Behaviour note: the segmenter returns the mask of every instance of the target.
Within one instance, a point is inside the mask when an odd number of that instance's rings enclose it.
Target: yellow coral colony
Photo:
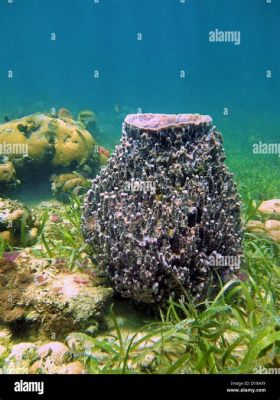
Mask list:
[[[52,162],[54,166],[69,166],[74,160],[78,163],[87,158],[89,154],[94,148],[95,142],[90,133],[78,123],[69,118],[60,119],[51,117],[43,114],[37,114],[26,117],[0,125],[0,143],[7,144],[22,145],[22,148],[27,145],[28,155],[32,160],[39,160],[44,159],[48,152],[54,151],[54,155]],[[8,155],[12,158],[22,157],[22,151],[17,154]]]

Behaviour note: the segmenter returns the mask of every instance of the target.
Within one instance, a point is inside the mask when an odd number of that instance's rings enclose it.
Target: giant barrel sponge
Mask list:
[[[222,137],[215,129],[209,116],[194,114],[171,115],[157,114],[132,114],[125,118],[121,143],[109,159],[108,164],[94,180],[85,200],[83,216],[83,230],[86,240],[93,248],[94,260],[106,274],[115,290],[123,297],[132,299],[140,303],[165,303],[170,298],[178,298],[185,294],[192,296],[195,301],[199,301],[217,290],[220,284],[233,276],[239,268],[239,263],[227,263],[228,258],[238,260],[241,255],[242,232],[240,216],[240,202],[232,176],[224,162],[225,158]]]

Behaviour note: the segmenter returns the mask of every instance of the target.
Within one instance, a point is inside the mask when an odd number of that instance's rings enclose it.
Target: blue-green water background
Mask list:
[[[40,111],[48,111],[52,108],[66,107],[75,114],[82,109],[93,109],[97,114],[100,126],[104,128],[101,144],[111,146],[118,142],[121,132],[121,123],[125,114],[141,108],[143,112],[180,113],[204,113],[212,116],[215,124],[223,133],[226,145],[230,148],[235,146],[245,151],[248,138],[255,137],[264,141],[273,141],[280,137],[280,26],[279,22],[280,0],[274,0],[268,5],[265,0],[185,0],[185,4],[178,0],[98,0],[47,0],[0,0],[0,117],[7,115],[12,118]],[[241,42],[239,46],[229,43],[209,43],[209,30],[241,31]],[[7,70],[13,70],[14,79],[8,79]],[[186,70],[186,79],[180,79],[180,70]],[[266,77],[266,70],[272,70],[272,79]],[[229,109],[229,116],[223,115],[224,106]],[[94,78],[94,70],[99,70],[99,79]],[[56,41],[51,41],[51,33],[56,33]],[[142,33],[142,41],[137,40],[137,33]],[[121,112],[116,113],[116,103]]]

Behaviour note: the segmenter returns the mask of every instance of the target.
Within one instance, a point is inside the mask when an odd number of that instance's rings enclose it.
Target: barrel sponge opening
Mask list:
[[[189,125],[211,125],[212,121],[211,117],[207,115],[193,114],[153,114],[132,114],[128,115],[125,119],[125,123],[129,125],[135,126],[137,128],[142,129],[153,130],[157,131],[163,129],[175,127],[181,127]]]

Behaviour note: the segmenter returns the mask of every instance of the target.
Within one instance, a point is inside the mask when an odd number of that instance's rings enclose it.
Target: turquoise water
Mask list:
[[[267,141],[279,137],[280,119],[280,49],[279,45],[280,29],[279,22],[280,2],[275,0],[270,3],[262,0],[146,0],[1,0],[0,7],[1,22],[0,43],[0,116],[17,117],[40,111],[48,111],[52,108],[67,107],[74,115],[81,109],[92,109],[97,113],[100,126],[104,128],[100,143],[110,147],[119,141],[121,125],[124,115],[139,110],[143,112],[179,113],[191,112],[210,114],[215,124],[223,133],[229,151],[237,146],[245,152],[249,137],[256,136]],[[241,43],[227,42],[209,42],[209,32],[216,30],[226,32],[239,32]],[[12,69],[13,79],[8,79],[8,73]],[[228,109],[229,115],[224,115],[224,108]],[[186,78],[179,77],[183,70]],[[271,78],[267,77],[267,71],[271,71]],[[98,70],[99,78],[94,77]]]
[[[49,113],[62,107],[68,108],[76,120],[80,110],[93,110],[97,116],[97,127],[94,136],[99,144],[112,151],[120,139],[123,120],[128,113],[191,113],[210,114],[217,129],[223,133],[228,165],[235,174],[243,205],[242,212],[254,202],[280,197],[279,175],[280,159],[277,154],[253,156],[252,146],[255,142],[280,143],[280,24],[280,0],[149,0],[0,0],[0,123],[36,113]],[[19,200],[35,208],[31,211],[41,216],[41,208],[48,208],[49,219],[66,213],[63,207],[47,203],[36,210],[36,206],[44,200],[54,199],[50,182],[50,174],[72,172],[71,165],[66,172],[61,165],[52,171],[46,161],[46,168],[41,166],[35,180],[34,162],[30,169],[30,179],[18,185],[15,190],[0,192],[0,196]],[[44,228],[53,252],[52,259],[63,257],[70,264],[78,251],[73,245],[73,238],[79,249],[79,238],[68,220],[57,224],[57,233],[62,228],[73,235],[69,245],[68,236],[53,235]],[[133,308],[127,301],[115,302],[115,312],[118,323],[123,333],[136,332],[143,324],[153,321],[153,317]],[[35,339],[20,330],[13,337],[14,341]],[[43,245],[40,237],[33,249],[35,256]],[[108,333],[113,330],[113,323],[109,320]],[[44,252],[43,256],[49,258],[49,253]],[[3,160],[0,152],[0,167]]]

